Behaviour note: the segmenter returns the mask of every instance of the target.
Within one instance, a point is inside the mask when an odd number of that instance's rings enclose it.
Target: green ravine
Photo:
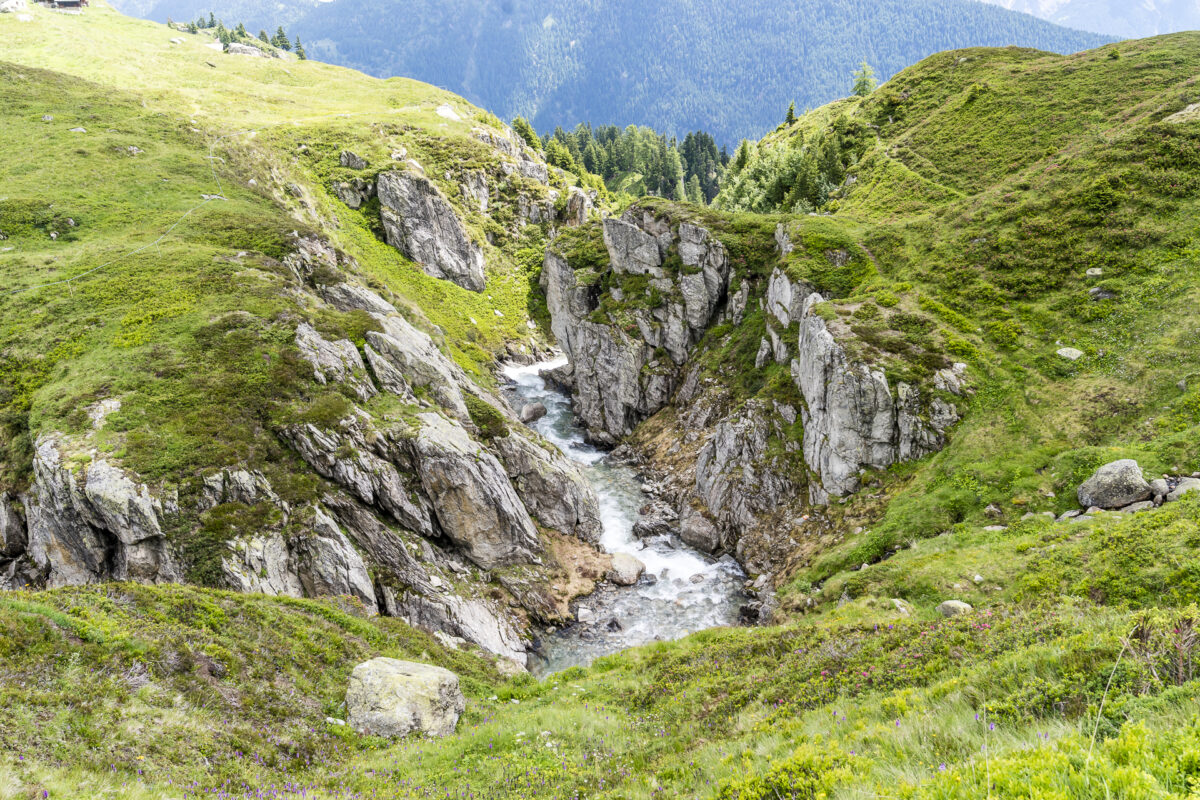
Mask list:
[[[220,507],[183,546],[191,559],[187,584],[114,583],[0,592],[0,798],[718,798],[736,800],[911,798],[1198,798],[1200,790],[1200,496],[1134,514],[1100,513],[1082,523],[1047,518],[1076,507],[1075,489],[1102,463],[1135,457],[1149,476],[1200,471],[1200,112],[1200,34],[1176,34],[1065,56],[1012,49],[944,52],[905,70],[871,94],[815,110],[756,144],[711,208],[644,198],[658,216],[704,224],[725,246],[752,299],[743,323],[710,327],[693,355],[705,376],[719,378],[734,406],[795,393],[783,366],[753,367],[766,322],[756,303],[776,266],[824,292],[818,314],[844,331],[846,348],[898,380],[921,382],[945,362],[965,362],[972,394],[943,451],[864,477],[862,491],[795,524],[796,547],[775,578],[782,609],[771,626],[717,629],[620,653],[541,679],[500,674],[491,659],[340,597],[298,600],[213,589],[220,534],[262,526],[270,505]],[[312,309],[287,292],[297,238],[318,232],[356,262],[357,279],[382,294],[486,389],[507,346],[552,344],[538,279],[550,226],[529,224],[514,236],[460,200],[458,177],[493,158],[470,131],[499,121],[451,94],[401,77],[383,81],[324,64],[222,55],[198,36],[123,17],[97,1],[80,17],[34,7],[28,22],[0,13],[0,484],[0,495],[28,489],[37,435],[91,430],[87,409],[104,397],[124,398],[90,445],[155,487],[186,487],[209,469],[235,464],[262,471],[287,503],[308,504],[326,487],[273,432],[284,422],[336,422],[352,400],[336,387],[316,384],[293,344],[299,322],[360,346],[378,322],[364,314]],[[430,277],[379,238],[378,206],[351,211],[328,188],[356,174],[338,161],[344,149],[385,164],[399,146],[422,163],[484,249],[489,286],[479,294]],[[440,740],[371,738],[342,725],[347,677],[358,662],[381,655],[439,664],[459,674],[468,705],[455,734]],[[561,233],[555,243],[585,280],[607,258],[596,223]],[[512,422],[474,395],[465,404],[482,438],[506,437]],[[381,395],[371,412],[405,421],[414,409]],[[629,302],[659,302],[645,282],[624,275]],[[973,613],[943,619],[935,607],[948,598],[971,603]],[[774,247],[780,223],[798,246],[784,259]],[[628,308],[610,304],[596,317],[619,322]],[[1077,362],[1055,355],[1068,345],[1085,353]]]

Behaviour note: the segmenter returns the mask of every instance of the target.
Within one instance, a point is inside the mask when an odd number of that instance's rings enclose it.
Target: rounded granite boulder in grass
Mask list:
[[[1080,505],[1086,508],[1095,507],[1106,509],[1123,508],[1132,504],[1151,499],[1153,495],[1150,485],[1143,476],[1141,468],[1135,460],[1123,459],[1103,465],[1079,487],[1077,494]]]
[[[346,695],[346,705],[350,725],[362,734],[395,738],[416,732],[432,737],[446,736],[454,732],[458,720],[465,708],[465,699],[459,687],[458,677],[448,670],[431,665],[380,657],[357,665],[351,676]]]

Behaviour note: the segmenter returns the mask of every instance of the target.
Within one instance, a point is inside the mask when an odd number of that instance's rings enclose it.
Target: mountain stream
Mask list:
[[[657,640],[672,640],[709,627],[737,624],[739,609],[746,599],[742,591],[745,574],[729,555],[716,560],[690,547],[673,535],[640,541],[631,532],[640,510],[649,500],[632,468],[609,463],[606,452],[588,444],[571,408],[570,398],[545,383],[538,372],[565,364],[565,359],[523,366],[509,365],[503,373],[514,382],[508,389],[523,403],[542,402],[548,413],[532,425],[535,430],[579,464],[598,496],[603,528],[601,547],[608,553],[628,553],[646,564],[646,574],[632,587],[620,587],[602,583],[593,594],[578,601],[579,622],[542,631],[530,658],[530,670],[542,675],[591,662],[601,656]]]

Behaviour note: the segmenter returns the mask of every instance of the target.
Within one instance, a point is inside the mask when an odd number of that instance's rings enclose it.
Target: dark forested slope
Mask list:
[[[651,4],[622,0],[606,2],[570,0],[411,0],[404,2],[353,0],[288,4],[287,8],[258,0],[119,0],[116,7],[156,19],[188,19],[213,11],[228,23],[244,22],[251,31],[284,24],[305,42],[310,56],[381,76],[404,75],[445,87],[506,117],[527,116],[540,131],[583,120],[598,124],[644,124],[672,136],[699,129],[711,132],[722,145],[771,130],[793,99],[799,109],[816,106],[849,93],[852,70],[865,58],[884,78],[934,52],[960,47],[1018,45],[1065,53],[1097,46],[1104,37],[1068,30],[1034,18],[968,0],[818,0],[781,4],[769,0],[723,3],[712,0],[672,0]]]

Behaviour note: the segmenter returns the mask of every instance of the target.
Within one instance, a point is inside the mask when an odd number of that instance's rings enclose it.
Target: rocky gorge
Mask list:
[[[820,508],[858,491],[862,473],[921,458],[939,450],[960,413],[954,401],[966,395],[965,363],[945,364],[923,385],[907,381],[890,382],[882,366],[852,354],[846,342],[854,338],[847,327],[821,311],[827,300],[811,282],[789,276],[789,262],[795,249],[781,223],[759,264],[735,264],[720,236],[700,224],[635,206],[619,217],[596,222],[589,238],[563,236],[548,249],[541,278],[557,339],[570,363],[545,377],[569,390],[591,441],[609,445],[627,441],[637,462],[657,477],[662,502],[652,507],[644,528],[677,530],[687,543],[712,554],[732,553],[756,575],[776,573],[794,554],[805,523],[820,516]],[[768,392],[741,398],[723,377],[733,370],[772,372],[775,383]],[[757,343],[753,364],[713,363],[710,351],[738,338]],[[850,262],[849,252],[831,249],[818,256],[837,268]]]

